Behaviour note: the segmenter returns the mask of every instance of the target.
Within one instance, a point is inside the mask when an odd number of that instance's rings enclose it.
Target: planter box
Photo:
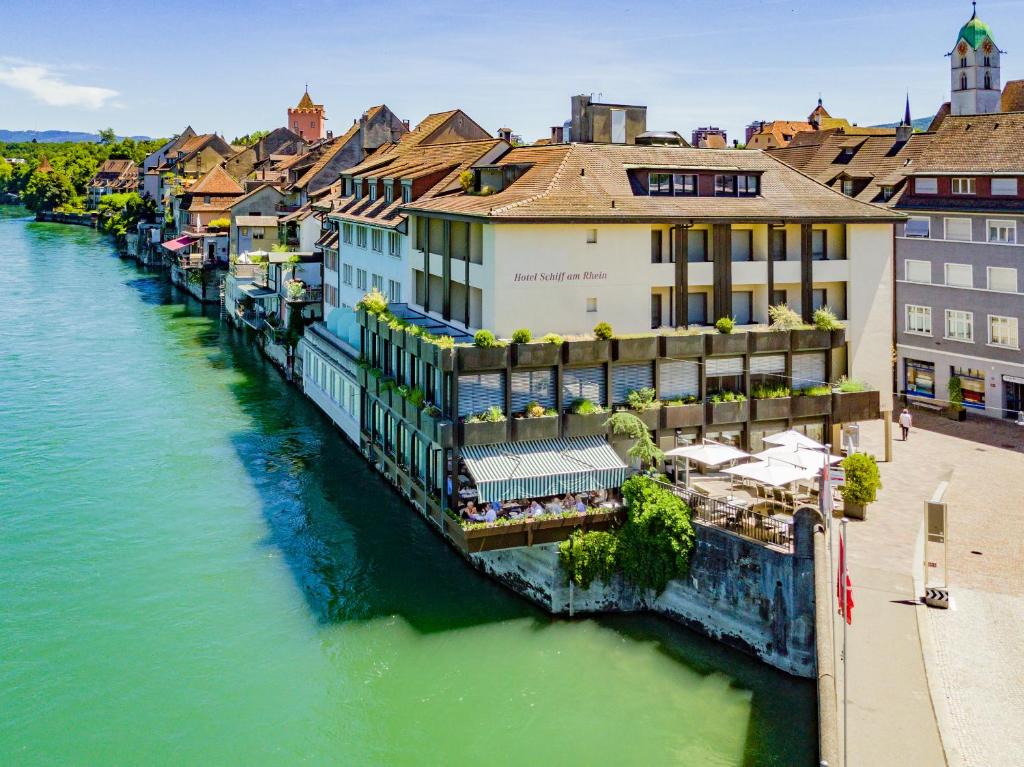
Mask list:
[[[391,341],[391,329],[389,325],[383,322],[379,322],[377,328],[376,332],[381,342],[387,341]]]
[[[472,372],[484,370],[493,370],[505,368],[508,361],[509,351],[508,347],[481,348],[477,347],[458,347],[457,350],[460,372]]]
[[[438,418],[430,415],[424,410],[420,412],[418,422],[418,429],[431,441],[436,441],[435,435],[438,422]]]
[[[371,333],[378,333],[379,321],[377,315],[371,313],[367,313],[365,325]]]
[[[402,413],[405,420],[417,426],[420,409],[417,407],[407,399],[402,399]]]
[[[420,355],[420,338],[406,333],[404,334],[405,342],[405,348],[409,354],[418,358]]]
[[[875,391],[844,393],[832,392],[832,416],[835,423],[843,423],[878,419],[880,415],[880,409],[879,392]]]
[[[433,440],[443,448],[452,448],[454,440],[454,426],[451,421],[443,420],[436,420],[435,424]]]
[[[830,331],[831,339],[831,347],[836,348],[844,346],[846,342],[846,331],[845,327],[840,329]]]
[[[392,343],[399,349],[406,349],[408,336],[403,330],[393,330],[390,335]]]
[[[562,344],[563,360],[566,364],[574,365],[595,364],[609,361],[611,341],[591,340],[589,341],[567,341]]]
[[[791,398],[786,397],[782,398],[775,398],[753,399],[750,402],[751,419],[755,421],[780,420],[789,418],[791,410]]]
[[[434,346],[435,352],[435,366],[445,372],[450,372],[454,371],[455,357],[455,348],[444,349]]]
[[[966,408],[962,407],[959,410],[949,407],[944,410],[946,417],[953,421],[964,422],[967,418],[967,412]]]
[[[553,439],[559,437],[559,419],[556,415],[531,418],[515,418],[512,422],[512,437],[514,441],[528,441],[548,439]]]
[[[667,335],[661,336],[661,356],[666,358],[699,357],[704,355],[705,349],[704,334],[695,334],[693,335]]]
[[[749,420],[749,401],[741,402],[727,402],[715,404],[708,402],[706,406],[706,423],[710,425],[742,423]]]
[[[356,310],[357,318],[357,324],[365,327],[367,324],[367,319],[368,313],[365,308],[360,308]]]
[[[558,364],[561,354],[561,345],[546,343],[530,343],[526,344],[514,344],[513,349],[513,364],[519,367],[552,367]]]
[[[659,345],[657,336],[653,335],[649,337],[612,339],[612,347],[615,361],[645,361],[657,358]]]
[[[866,514],[867,504],[861,504],[844,500],[844,515],[849,518],[861,520],[866,519]]]
[[[357,382],[361,388],[368,388],[368,384],[369,376],[368,369],[360,366],[357,370]]]
[[[716,333],[704,335],[706,345],[705,349],[708,355],[734,355],[747,353],[750,333],[741,332],[728,334]]]
[[[828,349],[832,347],[832,336],[831,331],[811,329],[790,330],[791,338],[791,342],[793,351],[802,351],[809,350]]]
[[[702,404],[696,403],[691,405],[673,406],[662,406],[661,411],[661,427],[665,429],[672,429],[699,426],[704,424],[704,408]]]
[[[624,409],[624,412],[628,412],[639,418],[649,430],[655,430],[659,427],[661,420],[661,415],[660,410],[663,408],[654,408],[642,411],[637,411],[629,409]]]
[[[607,434],[607,428],[604,424],[610,414],[606,412],[586,415],[567,413],[562,415],[563,429],[563,436],[570,437],[603,434]]]
[[[790,334],[785,331],[768,331],[764,332],[750,332],[750,348],[751,352],[784,352],[789,350],[790,346]]]
[[[497,422],[461,423],[461,445],[473,445],[503,443],[507,441],[507,421]]]
[[[791,398],[791,411],[792,417],[797,418],[820,416],[827,416],[831,413],[832,401],[830,395],[814,396],[808,396],[804,395]]]

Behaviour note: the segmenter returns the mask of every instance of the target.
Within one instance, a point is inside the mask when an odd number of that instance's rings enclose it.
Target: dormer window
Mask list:
[[[204,204],[208,205],[211,204],[211,197],[210,195],[206,195],[203,199]]]
[[[835,161],[836,163],[843,164],[848,164],[853,158],[857,151],[855,147],[844,147],[840,152]]]
[[[953,177],[951,183],[952,189],[952,193],[956,195],[976,195],[976,189],[975,178],[959,177]]]
[[[351,196],[353,193],[353,184],[351,178],[344,178],[344,190],[345,196]]]
[[[353,197],[358,201],[361,197],[361,181],[357,179],[353,179]]]
[[[736,176],[724,175],[715,175],[715,192],[716,196],[731,195],[736,195]]]
[[[371,202],[377,200],[377,184],[375,179],[369,179],[367,183],[368,185],[368,195]]]
[[[649,181],[648,186],[649,195],[654,196],[667,196],[672,194],[672,178],[671,174],[661,173],[649,173],[648,177]]]
[[[842,192],[844,195],[852,197],[854,194],[854,183],[853,179],[846,178],[842,180]]]
[[[739,196],[756,196],[759,192],[759,177],[754,175],[743,175],[737,177],[737,192]]]
[[[384,186],[385,200],[386,204],[392,204],[394,197],[394,190],[393,183],[388,183],[386,182]]]
[[[881,199],[884,201],[889,201],[893,197],[895,190],[892,185],[883,185],[881,188]]]
[[[697,176],[686,174],[673,174],[673,193],[677,196],[691,196],[697,194]]]
[[[402,192],[402,199],[403,203],[408,204],[412,202],[412,189],[411,184],[407,185],[403,185]]]

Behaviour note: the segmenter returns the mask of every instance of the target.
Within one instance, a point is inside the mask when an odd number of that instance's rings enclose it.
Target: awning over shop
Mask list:
[[[588,436],[583,437],[463,447],[463,457],[482,501],[497,501],[558,495],[618,487],[624,482],[627,467],[603,437]]]
[[[161,244],[166,249],[172,252],[176,252],[188,246],[197,241],[198,238],[185,235]]]

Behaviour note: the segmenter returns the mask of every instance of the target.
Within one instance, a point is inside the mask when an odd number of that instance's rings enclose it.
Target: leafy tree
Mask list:
[[[628,507],[627,523],[619,531],[618,557],[624,574],[635,585],[661,593],[670,580],[684,575],[689,568],[690,558],[696,539],[689,508],[678,496],[663,488],[647,477],[636,475],[627,480],[621,488]]]
[[[250,146],[255,144],[267,136],[271,132],[268,130],[258,130],[245,135],[234,138],[230,143],[237,146]]]
[[[75,197],[75,190],[67,176],[57,169],[49,173],[32,175],[24,191],[23,200],[26,206],[34,212],[51,211],[72,201]]]
[[[11,184],[13,176],[14,176],[12,166],[2,157],[0,157],[0,193],[4,193],[8,191],[8,188]]]
[[[99,139],[99,143],[104,144],[112,144],[117,141],[117,137],[113,128],[98,129]]]
[[[611,429],[613,433],[636,441],[628,452],[631,457],[640,461],[641,465],[652,467],[664,458],[664,453],[654,443],[644,422],[634,414],[624,411],[619,411],[610,416],[606,423]]]

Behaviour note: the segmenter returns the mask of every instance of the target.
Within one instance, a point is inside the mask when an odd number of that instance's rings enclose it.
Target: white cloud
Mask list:
[[[92,110],[97,110],[105,106],[112,99],[119,95],[117,91],[105,87],[72,84],[66,81],[63,74],[45,65],[10,59],[0,60],[0,84],[29,93],[33,98],[50,106],[63,107],[80,107]]]

